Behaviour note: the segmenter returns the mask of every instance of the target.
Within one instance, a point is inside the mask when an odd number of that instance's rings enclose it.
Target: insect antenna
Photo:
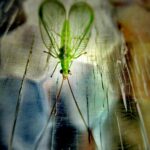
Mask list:
[[[67,77],[68,84],[72,95],[76,106],[81,117],[83,121],[85,126],[87,127],[85,128],[88,128],[87,124],[83,116],[78,104],[74,95],[70,82],[68,78]]]
[[[43,130],[37,140],[35,144],[34,150],[37,150],[38,146],[39,146],[40,142],[44,136],[46,130],[50,121],[53,114],[56,109],[56,105],[57,103],[55,100],[55,102],[50,113],[49,117],[45,126],[43,129]]]
[[[61,84],[61,85],[57,95],[56,97],[56,101],[60,100],[59,99],[59,98],[62,88],[64,80],[63,78]]]
[[[70,82],[68,78],[67,79],[68,83],[71,93],[73,97],[73,99],[77,108],[81,118],[82,118],[82,120],[87,130],[88,134],[90,138],[88,139],[91,139],[94,143],[97,148],[97,146],[95,140],[93,136],[92,132],[88,126],[83,116],[78,104],[74,95]],[[89,141],[90,143],[90,140]]]
[[[60,88],[56,97],[56,100],[53,106],[48,119],[46,124],[44,128],[43,129],[43,130],[37,140],[35,144],[34,150],[37,150],[40,143],[40,142],[44,136],[46,130],[51,119],[52,115],[58,113],[56,111],[56,107],[58,100],[59,99],[63,84],[64,80],[62,78],[62,82]]]
[[[60,88],[56,97],[56,105],[57,103],[59,100],[59,99],[61,92],[64,80],[63,78],[61,84]],[[57,113],[56,106],[54,112],[56,116]]]

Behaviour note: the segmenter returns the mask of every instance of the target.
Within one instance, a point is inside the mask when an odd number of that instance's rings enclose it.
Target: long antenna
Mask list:
[[[64,80],[63,78],[61,84],[61,85],[58,93],[56,97],[56,101],[60,100],[59,99],[59,98],[62,88]]]
[[[59,99],[63,84],[64,80],[63,78],[62,81],[60,88],[56,97],[56,100],[53,106],[48,119],[46,124],[43,130],[40,135],[35,144],[35,146],[34,150],[37,150],[38,146],[39,146],[40,142],[42,139],[44,135],[49,123],[54,112],[56,112],[56,107],[58,100]]]
[[[88,129],[87,123],[86,122],[83,116],[78,104],[74,95],[70,82],[68,78],[67,77],[68,84],[72,95],[76,106],[81,117],[83,121],[83,122],[87,129]]]
[[[88,126],[83,116],[78,104],[74,95],[70,82],[68,78],[67,77],[68,84],[72,95],[76,106],[80,115],[80,116],[82,119],[86,128],[87,128],[88,133],[91,138],[94,142],[94,143],[97,148],[97,145],[94,139],[93,135]]]
[[[34,150],[37,150],[38,146],[39,146],[40,142],[41,141],[48,126],[49,122],[51,119],[53,112],[55,111],[57,102],[55,100],[55,102],[50,113],[49,117],[45,126],[43,130],[40,135],[35,144],[35,146]]]

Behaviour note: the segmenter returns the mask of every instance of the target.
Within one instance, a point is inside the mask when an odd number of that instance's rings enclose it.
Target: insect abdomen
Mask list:
[[[69,21],[67,20],[65,20],[64,23],[62,30],[61,37],[61,47],[64,47],[64,51],[65,53],[69,53],[70,51],[69,47],[70,47],[71,44],[70,33]]]

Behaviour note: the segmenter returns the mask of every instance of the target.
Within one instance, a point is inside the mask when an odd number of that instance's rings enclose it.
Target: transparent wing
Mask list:
[[[61,33],[63,26],[64,22],[66,19],[66,12],[64,7],[60,2],[52,0],[47,0],[42,3],[39,9],[39,13],[40,23],[39,22],[40,28],[42,39],[46,47],[52,55],[56,56],[58,55],[61,42]]]
[[[71,48],[73,52],[73,54],[78,55],[82,53],[85,49],[89,39],[90,33],[90,31],[94,17],[94,14],[92,9],[87,3],[83,2],[77,2],[79,3],[75,3],[71,8],[69,12],[70,29],[71,37]]]

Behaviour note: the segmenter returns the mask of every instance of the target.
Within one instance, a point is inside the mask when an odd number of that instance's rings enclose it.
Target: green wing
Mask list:
[[[39,22],[42,39],[46,47],[53,56],[57,57],[58,55],[61,42],[61,33],[64,22],[66,19],[66,12],[64,7],[60,2],[52,0],[46,0],[40,5],[39,12]]]
[[[79,3],[75,3],[71,8],[69,12],[69,16],[68,16],[70,24],[71,42],[71,49],[74,56],[76,55],[80,55],[85,49],[89,39],[91,27],[93,22],[94,16],[93,10],[92,9],[87,3],[83,2],[77,2]]]

